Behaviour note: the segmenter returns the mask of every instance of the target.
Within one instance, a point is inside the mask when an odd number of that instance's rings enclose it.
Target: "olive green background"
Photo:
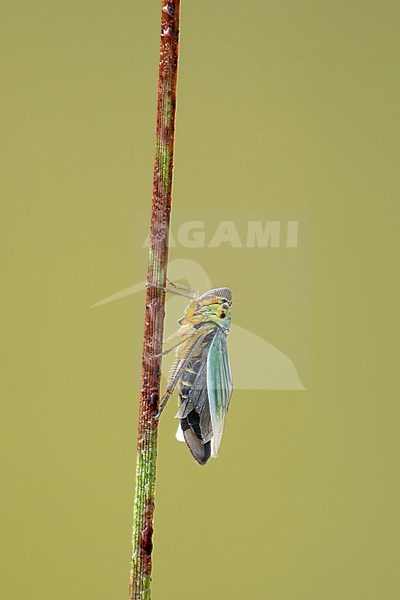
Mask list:
[[[297,353],[307,373],[307,391],[237,391],[233,397],[219,459],[199,468],[182,445],[175,442],[174,402],[167,408],[160,431],[154,554],[154,599],[395,600],[399,597],[398,352],[395,337],[398,303],[399,121],[398,34],[400,3],[392,1],[287,2],[183,2],[173,210],[223,211],[230,220],[239,209],[307,216],[307,275],[289,289],[308,298],[301,338],[294,335],[285,284],[269,303],[268,259],[264,273],[253,268],[249,253],[203,255],[212,279],[235,290],[235,321],[245,323],[284,351]],[[1,10],[2,134],[1,270],[2,276],[2,515],[1,597],[7,600],[114,600],[127,598],[143,309],[141,293],[92,310],[93,303],[144,278],[146,257],[138,248],[147,233],[133,235],[135,210],[150,210],[160,10],[159,1],[3,1]],[[243,358],[251,372],[251,355]]]

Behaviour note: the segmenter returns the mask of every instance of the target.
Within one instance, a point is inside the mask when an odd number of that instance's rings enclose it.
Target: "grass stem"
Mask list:
[[[175,122],[176,92],[178,60],[179,14],[180,0],[162,0],[161,30],[155,153],[147,280],[154,285],[146,287],[146,294],[142,364],[142,378],[140,400],[138,431],[136,479],[132,540],[132,552],[129,596],[129,600],[147,600],[151,599],[152,545],[157,451],[158,420],[154,418],[158,411],[160,392],[161,366],[161,356],[156,357],[162,350],[165,307],[165,292],[162,288],[166,286],[169,229],[171,202]]]

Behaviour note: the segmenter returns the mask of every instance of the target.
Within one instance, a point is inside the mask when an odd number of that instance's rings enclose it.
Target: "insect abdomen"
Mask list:
[[[202,431],[201,420],[209,414],[208,398],[199,403],[194,401],[194,396],[200,396],[196,388],[196,395],[193,389],[196,383],[202,364],[202,360],[194,360],[184,371],[181,379],[179,383],[179,395],[185,415],[180,418],[180,423],[184,438],[192,454],[199,464],[204,465],[210,457],[211,453],[211,444],[209,440],[205,441],[205,431]],[[205,416],[204,411],[208,411]]]

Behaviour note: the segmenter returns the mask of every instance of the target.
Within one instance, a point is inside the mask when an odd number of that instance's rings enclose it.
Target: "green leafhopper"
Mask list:
[[[185,441],[193,456],[199,464],[204,465],[210,457],[217,457],[222,437],[225,419],[233,389],[231,372],[228,355],[227,338],[231,322],[232,292],[227,288],[218,288],[210,290],[199,296],[191,297],[186,294],[169,290],[176,294],[192,298],[179,322],[180,327],[175,334],[180,340],[171,350],[176,348],[175,360],[170,371],[166,389],[161,401],[159,413],[161,413],[173,391],[177,388],[180,406],[176,416],[180,421],[177,434],[177,440]],[[176,287],[186,288],[173,284]]]

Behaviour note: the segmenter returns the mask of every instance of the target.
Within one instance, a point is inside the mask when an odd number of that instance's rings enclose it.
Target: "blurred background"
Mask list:
[[[154,552],[154,599],[356,600],[396,600],[399,596],[398,443],[398,285],[399,155],[398,2],[241,2],[181,2],[181,37],[172,228],[177,244],[170,250],[174,276],[196,287],[227,285],[234,291],[234,329],[228,343],[239,384],[233,396],[219,458],[202,469],[174,438],[176,399],[171,400],[160,428]],[[1,272],[2,276],[2,491],[1,594],[5,599],[112,600],[127,599],[144,301],[143,294],[128,289],[145,280],[147,228],[150,211],[159,43],[160,1],[3,1],[1,22],[2,132]],[[279,243],[249,248],[247,234],[249,221],[280,223]],[[178,228],[190,221],[201,222],[205,237],[198,247],[188,246]],[[210,243],[223,221],[233,223],[241,243],[228,240]],[[186,302],[175,299],[168,304],[167,329],[173,331]],[[273,383],[278,366],[286,365],[301,384]],[[299,224],[295,247],[287,244],[288,221]],[[127,293],[91,308],[124,289]]]

